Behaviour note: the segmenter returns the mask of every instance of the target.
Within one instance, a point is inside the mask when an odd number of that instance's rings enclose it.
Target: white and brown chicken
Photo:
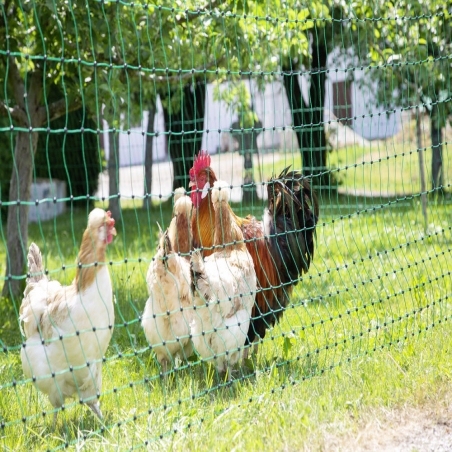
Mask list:
[[[83,235],[81,246],[77,259],[77,270],[75,279],[70,286],[63,286],[57,281],[49,279],[44,272],[41,253],[37,245],[32,243],[29,249],[28,258],[29,273],[20,312],[21,329],[26,339],[21,350],[21,357],[24,374],[33,381],[35,386],[49,397],[50,401],[55,408],[63,407],[67,398],[77,398],[84,403],[101,419],[102,415],[98,400],[102,391],[102,361],[112,336],[114,324],[114,304],[112,287],[109,270],[105,264],[106,248],[116,234],[115,221],[109,212],[96,208],[89,215],[87,228]],[[54,411],[54,426],[58,411]]]
[[[216,181],[211,192],[211,198],[215,216],[214,243],[214,253],[203,259],[198,251],[192,254],[192,269],[194,276],[194,302],[195,308],[192,315],[191,329],[192,339],[196,350],[201,357],[207,360],[213,359],[220,373],[227,372],[230,379],[232,368],[241,358],[247,336],[256,294],[256,274],[252,258],[245,245],[242,231],[236,223],[229,207],[230,189],[226,182]]]
[[[149,295],[142,318],[142,325],[147,338],[165,374],[169,363],[173,363],[176,357],[186,359],[192,355],[193,349],[190,337],[189,312],[192,301],[190,261],[188,254],[191,249],[191,236],[190,225],[193,205],[189,197],[185,195],[184,188],[175,191],[175,201],[172,221],[166,231],[160,234],[158,250],[151,263],[146,278]]]

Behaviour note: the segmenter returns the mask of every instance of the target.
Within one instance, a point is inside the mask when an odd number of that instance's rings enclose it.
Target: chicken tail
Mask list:
[[[230,198],[230,188],[228,184],[224,181],[215,181],[214,184],[211,195],[212,202],[214,206],[214,208],[218,208],[220,203],[228,203]]]
[[[161,226],[157,221],[156,223],[158,227],[159,231],[158,237],[160,241],[161,237],[162,238],[164,233]]]
[[[171,255],[172,249],[171,240],[169,239],[168,230],[163,234],[162,239],[162,256],[168,256],[170,253]]]
[[[30,246],[28,254],[28,263],[29,275],[27,278],[27,285],[31,283],[38,283],[41,279],[45,278],[44,271],[42,263],[42,256],[39,248],[34,242]]]
[[[29,338],[35,331],[38,331],[39,322],[43,314],[46,310],[47,305],[47,301],[46,297],[39,296],[34,296],[34,289],[39,282],[47,279],[44,273],[42,261],[42,256],[39,247],[34,243],[32,243],[29,248],[28,257],[28,274],[26,282],[26,287],[24,291],[24,297],[20,309],[19,324],[22,336]]]
[[[173,250],[178,253],[188,254],[192,247],[191,219],[193,207],[190,197],[183,195],[178,196],[174,206],[174,217],[169,228],[169,237]]]
[[[203,258],[200,252],[196,251],[192,253],[191,260],[191,267],[193,272],[197,277],[201,277],[201,275],[203,275],[205,271],[205,266]]]
[[[186,190],[182,187],[178,187],[174,192],[174,203],[176,206],[177,201],[182,197],[186,195]]]
[[[266,214],[266,234],[270,234],[270,240],[275,244],[272,248],[280,265],[280,272],[285,283],[297,281],[301,272],[307,272],[314,255],[316,227],[319,215],[319,207],[317,198],[307,179],[298,171],[290,171],[287,166],[277,178],[272,178],[268,187],[268,210]]]
[[[230,187],[225,181],[216,181],[214,184],[211,195],[212,202],[215,212],[215,221],[214,244],[217,248],[221,247],[228,250],[233,249],[236,245],[232,245],[234,241],[243,242],[243,237],[232,216],[232,212],[229,205],[230,193]]]
[[[194,251],[191,256],[190,264],[191,272],[191,288],[193,295],[197,292],[202,294],[202,296],[208,298],[208,294],[210,291],[210,285],[207,278],[205,271],[205,263],[202,254],[198,251]]]

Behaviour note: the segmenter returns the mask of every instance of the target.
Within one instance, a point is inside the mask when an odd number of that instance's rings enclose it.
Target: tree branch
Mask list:
[[[178,11],[181,17],[179,19],[175,19],[175,24],[189,23],[193,22],[195,20],[200,17],[206,16],[206,12],[210,12],[212,10],[202,9],[204,10],[198,9],[199,13],[193,10],[188,13],[182,11]],[[215,3],[215,0],[214,0],[210,2],[210,6],[212,9],[212,3]],[[205,14],[200,14],[203,13]]]
[[[20,107],[16,106],[12,108],[8,107],[5,103],[0,101],[0,116],[6,117],[10,115],[13,119],[17,121],[22,125],[27,124],[27,117],[25,113]]]
[[[38,115],[40,124],[43,124],[46,120],[50,122],[60,117],[66,113],[69,113],[78,109],[83,106],[80,98],[73,101],[67,106],[67,99],[63,98],[47,106],[40,107]]]
[[[41,70],[36,70],[31,73],[29,77],[30,81],[29,83],[29,87],[27,91],[26,106],[26,110],[30,115],[30,119],[34,119],[35,115],[34,113],[39,111],[39,106],[41,105],[43,92],[43,84],[46,82],[43,79],[43,74]],[[41,124],[31,124],[35,127]]]
[[[167,76],[163,75],[156,75],[157,82],[166,82],[177,81],[199,76],[201,71],[205,70],[217,69],[219,64],[226,58],[222,55],[216,62],[212,62],[208,65],[204,65],[193,69],[193,71],[182,73],[184,74]]]

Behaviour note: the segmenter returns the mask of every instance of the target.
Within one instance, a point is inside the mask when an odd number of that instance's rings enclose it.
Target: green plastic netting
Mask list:
[[[191,448],[193,431],[220,418],[228,411],[261,402],[270,395],[312,380],[360,357],[410,344],[415,350],[418,337],[451,319],[451,33],[450,2],[358,1],[250,1],[217,2],[196,0],[148,2],[4,0],[0,4],[0,442],[5,450],[55,450],[70,447],[129,449],[170,447],[172,438],[181,435]],[[276,291],[284,303],[254,309],[252,325],[266,325],[255,337],[260,348],[238,341],[235,349],[221,348],[204,359],[199,352],[161,364],[155,350],[192,338],[192,332],[204,327],[187,326],[187,335],[149,344],[140,322],[148,299],[147,269],[158,261],[168,270],[172,258],[158,256],[159,226],[165,231],[171,225],[175,189],[189,189],[189,172],[201,148],[211,155],[211,169],[229,188],[232,211],[240,217],[254,215],[258,222],[269,204],[268,196],[287,201],[278,229],[264,228],[268,247],[259,255],[264,267],[276,269],[277,283],[256,286],[265,296]],[[95,207],[111,211],[118,233],[104,254],[77,259],[89,214]],[[33,340],[26,340],[19,319],[27,278],[45,278],[70,286],[77,275],[73,293],[45,283],[28,320],[38,325]],[[316,194],[321,213],[314,221],[314,195],[308,189],[300,222],[293,220],[295,208],[291,197],[277,198],[278,183],[273,180],[288,166],[300,172],[285,182],[296,197],[296,183],[308,181]],[[183,312],[194,313],[193,300],[179,300],[180,282],[160,279],[152,286],[170,298],[170,308],[160,310],[163,322]],[[249,358],[231,372],[217,372],[216,361],[246,348]],[[63,400],[53,405],[46,394],[35,389],[73,374],[71,389],[59,386],[53,392]],[[37,274],[26,266],[30,243],[36,242],[44,258]],[[97,419],[85,406],[101,400],[103,420]],[[193,295],[200,274],[189,270],[187,290]],[[87,233],[87,253],[94,251],[97,236]],[[235,294],[225,293],[217,301],[224,308]],[[305,250],[315,228],[314,254]],[[83,286],[81,275],[101,275]],[[114,322],[107,307],[115,295]],[[181,252],[182,261],[190,262],[193,253]],[[84,323],[73,313],[84,311],[87,321]],[[207,210],[206,219],[216,216],[212,205]],[[70,360],[75,348],[83,360]],[[249,291],[239,295],[256,295],[245,277]],[[177,231],[178,243],[189,233]],[[243,240],[257,246],[252,234]],[[57,358],[49,350],[61,347]],[[52,432],[52,415],[59,413]],[[281,250],[282,239],[292,245]],[[214,222],[204,225],[212,234]],[[84,299],[81,287],[91,290]],[[301,267],[311,260],[308,273]]]

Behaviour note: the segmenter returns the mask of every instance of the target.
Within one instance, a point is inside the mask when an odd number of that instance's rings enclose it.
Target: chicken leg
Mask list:
[[[98,402],[90,402],[92,403],[87,403],[87,405],[100,420],[103,420],[103,416]]]

